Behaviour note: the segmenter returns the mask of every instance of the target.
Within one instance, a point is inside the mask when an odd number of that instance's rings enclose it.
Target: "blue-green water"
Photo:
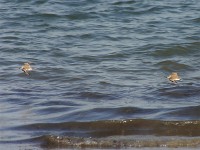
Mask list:
[[[76,1],[70,0],[63,1],[49,0],[1,0],[0,5],[0,103],[0,144],[5,150],[7,141],[10,145],[21,143],[24,148],[32,139],[39,138],[41,144],[40,138],[47,135],[78,137],[90,137],[127,136],[144,135],[200,137],[199,125],[200,111],[200,70],[200,29],[200,1],[196,0],[187,1],[183,0],[176,1],[172,0],[114,0],[110,1],[102,0],[80,0]],[[162,134],[157,134],[156,128],[148,128],[153,132],[146,132],[140,126],[154,120],[161,121],[155,125],[159,126],[165,121],[180,121],[184,123],[188,121],[192,124],[187,133],[181,131],[189,128],[187,126],[178,133],[166,134],[163,129]],[[132,120],[137,122],[137,119],[146,119],[139,123],[138,128],[133,128],[138,132],[128,132],[136,124],[127,125],[129,129],[122,134],[117,125],[114,130],[103,131],[104,123],[109,122]],[[172,72],[178,72],[182,80],[176,84],[170,83],[166,77]],[[28,77],[19,69],[24,62],[30,62],[33,70]],[[93,122],[98,127],[90,129],[83,127],[81,123],[85,123],[87,127]],[[75,123],[73,131],[68,125]],[[177,127],[168,126],[166,130],[170,130]],[[42,125],[42,129],[36,130]],[[31,144],[35,144],[35,140]],[[38,148],[40,144],[36,144]]]

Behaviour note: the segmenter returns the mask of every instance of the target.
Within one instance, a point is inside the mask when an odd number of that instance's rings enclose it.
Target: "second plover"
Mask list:
[[[24,63],[24,65],[20,68],[26,75],[30,75],[29,74],[28,72],[32,70],[32,68],[29,63]]]
[[[181,79],[176,72],[171,73],[167,78],[170,79],[168,80],[174,83],[177,83],[177,81],[181,80]]]

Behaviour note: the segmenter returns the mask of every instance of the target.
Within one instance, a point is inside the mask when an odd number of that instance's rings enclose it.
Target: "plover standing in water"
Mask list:
[[[174,83],[177,83],[177,81],[181,80],[181,79],[176,72],[171,73],[167,78],[170,79],[168,80]]]
[[[27,75],[29,75],[28,71],[31,71],[32,69],[32,68],[29,63],[24,63],[24,64],[20,69]]]

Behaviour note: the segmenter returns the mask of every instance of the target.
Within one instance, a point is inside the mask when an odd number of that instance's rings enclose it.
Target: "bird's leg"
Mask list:
[[[27,75],[29,75],[29,73],[25,70],[23,68],[23,72]]]
[[[26,75],[28,75],[30,74],[26,71],[25,70]]]

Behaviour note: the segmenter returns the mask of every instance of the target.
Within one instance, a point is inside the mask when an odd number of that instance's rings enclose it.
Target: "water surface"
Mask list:
[[[141,147],[170,147],[169,141],[175,141],[172,147],[199,147],[200,135],[199,125],[200,107],[199,98],[200,94],[199,73],[200,21],[199,13],[200,9],[200,2],[196,0],[189,1],[181,0],[176,2],[172,0],[165,1],[129,0],[124,1],[116,0],[110,1],[100,0],[96,1],[82,0],[77,1],[33,0],[16,0],[12,1],[2,0],[0,4],[0,84],[0,146],[4,149],[16,147],[32,147],[42,148],[45,142],[53,138],[47,147],[53,143],[54,149],[58,147],[54,136],[63,137],[63,147],[77,147],[77,138],[92,138],[92,142],[86,146],[91,147],[93,140],[97,140],[97,145],[92,148],[99,148],[99,143],[104,142],[108,139],[112,142],[108,148],[115,148],[113,138],[118,142],[129,142],[133,144],[117,146],[122,148],[139,147],[133,143],[140,135]],[[172,72],[178,72],[183,80],[177,84],[170,83],[166,77]],[[34,69],[27,77],[19,68],[25,62],[30,62]],[[66,145],[66,138],[76,139],[73,145]],[[155,139],[147,145],[143,145],[144,140],[151,141],[153,135]],[[181,143],[188,143],[188,145],[180,144]]]

